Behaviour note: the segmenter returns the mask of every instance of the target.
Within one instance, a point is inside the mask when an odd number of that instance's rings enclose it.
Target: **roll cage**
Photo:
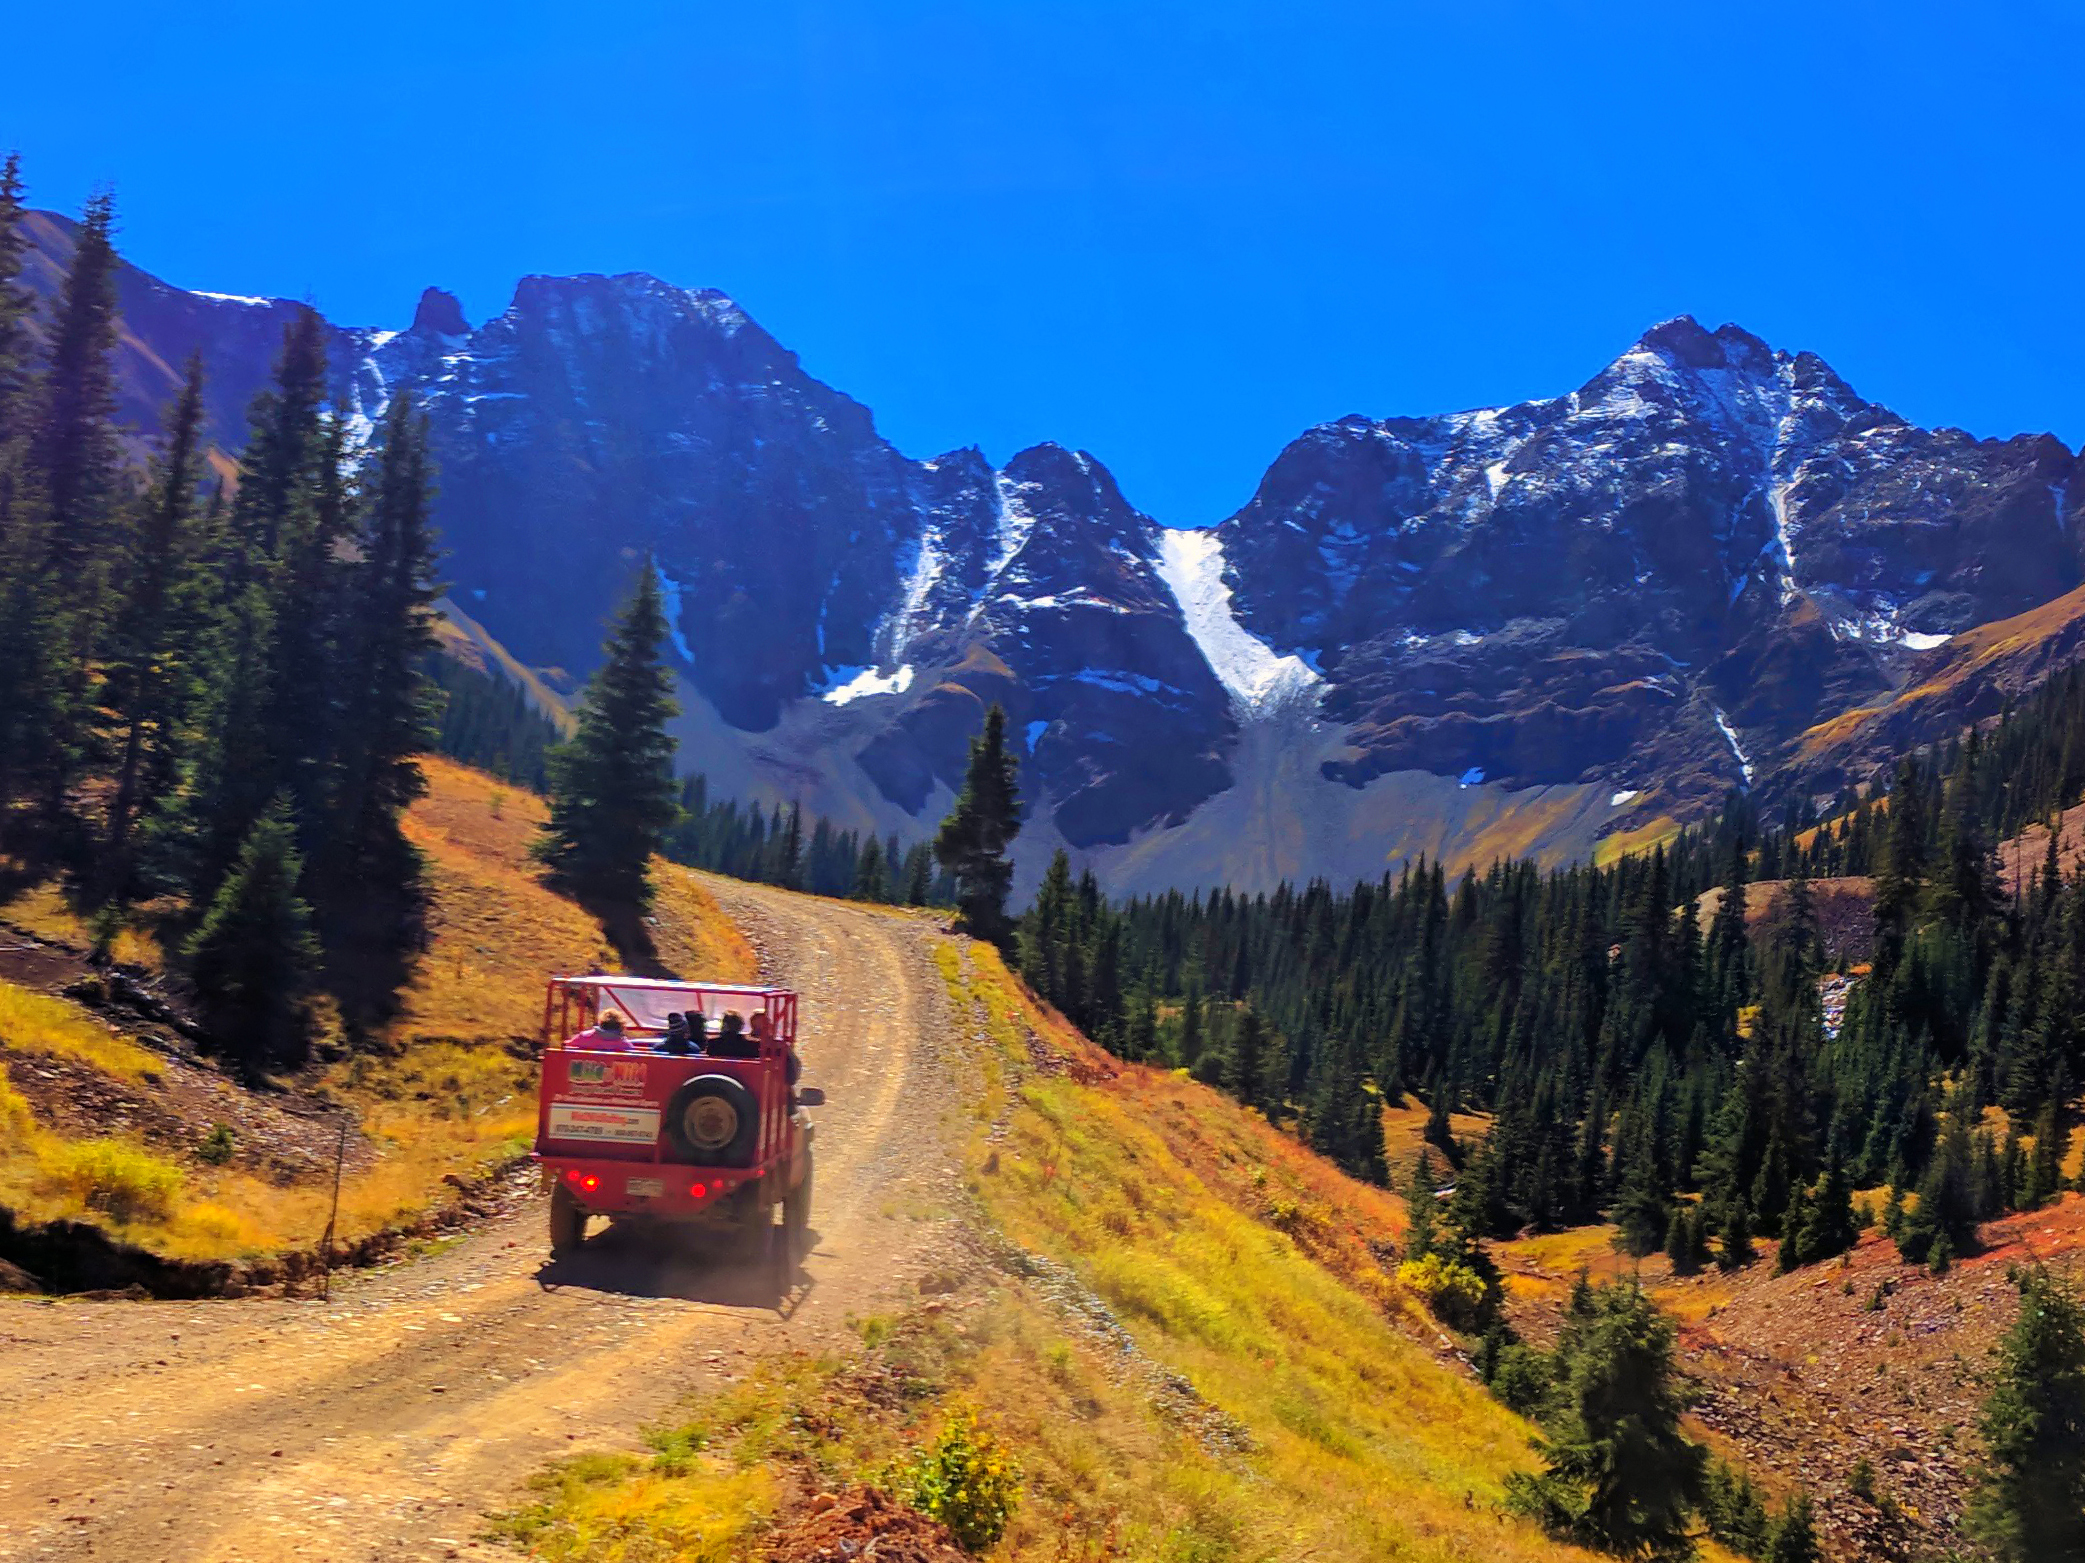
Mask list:
[[[775,987],[719,985],[605,974],[553,977],[547,985],[542,1037],[545,1049],[561,1048],[572,1037],[596,1024],[604,1013],[619,1013],[634,1040],[663,1033],[667,1013],[702,1011],[713,1034],[725,1013],[736,1011],[750,1024],[756,1014],[766,1016],[770,1037],[793,1048],[797,1027],[797,994]]]

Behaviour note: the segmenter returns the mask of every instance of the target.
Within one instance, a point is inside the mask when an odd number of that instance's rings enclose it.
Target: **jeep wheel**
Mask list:
[[[723,1075],[705,1075],[686,1082],[670,1099],[663,1118],[665,1136],[677,1155],[704,1166],[745,1166],[752,1160],[759,1128],[759,1110],[751,1092],[739,1080]]]
[[[576,1250],[584,1240],[587,1217],[565,1185],[560,1182],[552,1188],[549,1205],[549,1241],[553,1257],[565,1256]]]

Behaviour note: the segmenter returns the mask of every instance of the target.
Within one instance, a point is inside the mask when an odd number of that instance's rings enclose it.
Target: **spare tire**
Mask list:
[[[668,1145],[677,1155],[707,1166],[745,1166],[753,1160],[759,1132],[759,1109],[750,1089],[732,1077],[712,1074],[697,1077],[684,1083],[670,1099],[662,1119]]]

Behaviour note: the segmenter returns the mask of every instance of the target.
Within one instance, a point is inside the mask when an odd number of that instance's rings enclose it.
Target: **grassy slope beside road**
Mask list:
[[[1527,1427],[1472,1383],[1390,1280],[1383,1255],[1403,1228],[1400,1202],[1345,1176],[1221,1094],[1169,1073],[1119,1064],[1030,1000],[991,950],[941,935],[925,920],[878,913],[890,934],[930,953],[945,990],[950,1048],[944,1128],[962,1169],[961,1234],[915,1295],[857,1320],[851,1348],[789,1356],[655,1428],[649,1453],[590,1453],[550,1470],[502,1529],[535,1556],[570,1563],[665,1557],[696,1563],[755,1557],[787,1540],[816,1495],[868,1479],[903,1488],[906,1461],[954,1417],[973,1410],[1025,1474],[1026,1494],[994,1556],[1010,1559],[1552,1559],[1581,1556],[1496,1510],[1504,1474],[1533,1466]],[[778,896],[793,917],[828,904]]]
[[[406,817],[406,834],[425,856],[432,899],[431,940],[383,1048],[287,1083],[288,1093],[244,1092],[203,1062],[144,1046],[80,1004],[0,983],[0,1202],[29,1220],[82,1216],[151,1251],[195,1259],[232,1258],[312,1245],[326,1225],[336,1127],[344,1113],[353,1124],[339,1231],[348,1240],[411,1218],[445,1193],[444,1179],[473,1177],[514,1158],[534,1135],[533,1045],[547,975],[615,961],[594,918],[544,887],[526,853],[545,812],[541,798],[432,756],[422,762],[431,788]],[[661,960],[672,970],[722,980],[750,980],[756,968],[750,946],[690,871],[660,863],[656,937]],[[37,889],[3,914],[40,936],[84,947],[88,934],[52,890]],[[154,965],[157,949],[130,933],[118,953]],[[205,1149],[216,1123],[232,1131],[225,1161]]]

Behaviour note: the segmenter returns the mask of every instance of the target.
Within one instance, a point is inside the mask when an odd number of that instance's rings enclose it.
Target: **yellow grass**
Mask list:
[[[34,885],[0,908],[0,916],[40,940],[85,950],[95,943],[95,934],[87,919],[72,907],[56,882]],[[125,924],[117,932],[111,948],[112,958],[121,963],[156,971],[164,967],[164,955],[158,943],[143,929]]]
[[[1415,1093],[1409,1093],[1403,1106],[1388,1106],[1382,1111],[1386,1165],[1393,1180],[1401,1187],[1406,1184],[1423,1150],[1430,1154],[1436,1176],[1443,1185],[1452,1181],[1452,1171],[1439,1148],[1425,1141],[1424,1132],[1430,1114],[1427,1104]],[[1490,1114],[1450,1113],[1450,1128],[1460,1144],[1473,1147],[1489,1134],[1492,1121]]]
[[[1607,867],[1627,856],[1650,851],[1653,847],[1671,841],[1678,835],[1680,827],[1677,821],[1669,816],[1660,815],[1634,828],[1615,832],[1603,838],[1595,849],[1594,862],[1597,867]]]
[[[18,1052],[60,1057],[90,1066],[110,1076],[129,1081],[141,1081],[156,1073],[161,1064],[154,1054],[133,1040],[114,1030],[77,1004],[0,981],[0,1046]]]
[[[988,1216],[1016,1243],[1066,1264],[1108,1304],[1144,1351],[1246,1430],[1257,1452],[1241,1462],[1210,1462],[1187,1495],[1150,1483],[1133,1496],[1149,1527],[1128,1557],[1186,1551],[1184,1524],[1219,1557],[1548,1558],[1579,1555],[1496,1513],[1506,1473],[1533,1468],[1528,1427],[1406,1333],[1423,1325],[1377,1255],[1403,1229],[1400,1204],[1385,1192],[1354,1183],[1227,1098],[1173,1074],[1115,1065],[1029,1001],[989,948],[947,943],[937,953],[955,1002],[984,1020],[1007,1085],[967,1151],[971,1182]],[[1024,1029],[1064,1053],[1066,1073],[1031,1072]],[[1051,1524],[1016,1535],[1009,1556],[1049,1556]],[[1017,1401],[1003,1393],[994,1399],[1008,1425],[1023,1429]]]
[[[534,1132],[534,1064],[529,1052],[541,1026],[543,983],[552,974],[615,964],[597,921],[543,885],[527,853],[545,811],[542,799],[468,768],[428,757],[429,793],[407,815],[406,832],[425,857],[432,893],[431,944],[404,996],[404,1013],[378,1052],[356,1055],[304,1083],[354,1121],[359,1146],[342,1194],[338,1235],[347,1240],[409,1220],[439,1200],[447,1177],[479,1175],[524,1151]],[[325,1228],[332,1195],[329,1175],[283,1187],[239,1169],[175,1159],[132,1141],[71,1142],[37,1122],[11,1086],[0,1098],[0,1203],[33,1220],[69,1216],[96,1221],[124,1238],[177,1258],[233,1258],[313,1245]],[[129,1084],[150,1080],[157,1057],[72,1002],[0,983],[0,1043],[20,1052],[62,1055]],[[655,935],[662,960],[687,975],[746,982],[757,971],[754,954],[693,873],[661,863]],[[51,935],[76,940],[85,932],[54,890],[18,900],[8,914]],[[128,1174],[159,1189],[162,1196],[140,1200],[122,1195]],[[152,1164],[172,1170],[155,1183]]]

